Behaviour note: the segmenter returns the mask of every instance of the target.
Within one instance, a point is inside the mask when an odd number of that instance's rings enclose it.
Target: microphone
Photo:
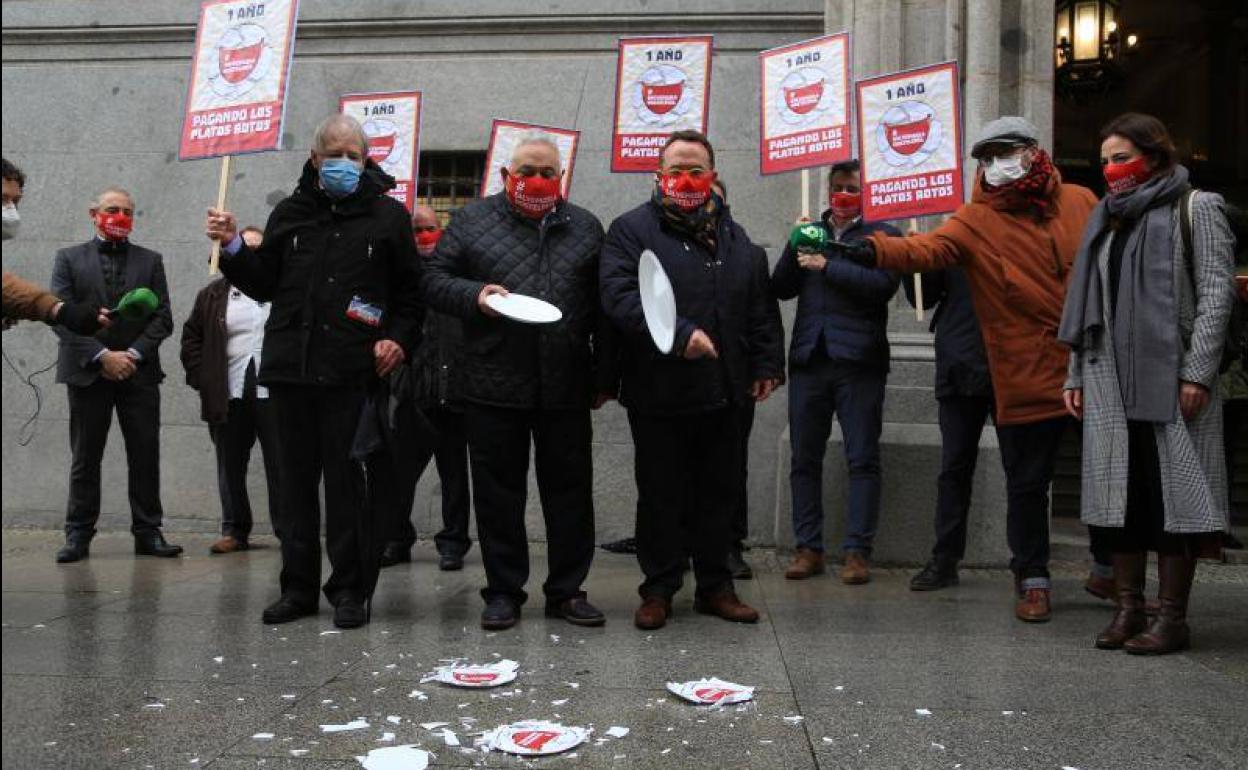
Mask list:
[[[827,243],[827,234],[823,227],[813,223],[801,223],[792,229],[789,238],[789,244],[796,252],[817,253],[822,253]]]
[[[124,320],[131,321],[142,321],[152,314],[158,308],[160,301],[156,293],[149,288],[139,287],[128,292],[121,298],[116,307],[107,311],[110,318],[119,317]]]

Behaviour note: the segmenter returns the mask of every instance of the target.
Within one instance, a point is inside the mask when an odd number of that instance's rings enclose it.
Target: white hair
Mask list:
[[[359,122],[352,117],[339,113],[326,118],[317,128],[314,134],[312,149],[318,153],[325,153],[331,138],[341,138],[345,135],[360,145],[364,154],[367,154],[369,144],[367,136]]]
[[[100,208],[103,198],[111,194],[117,194],[124,195],[130,203],[131,207],[135,207],[135,200],[133,195],[128,191],[122,188],[115,186],[109,186],[97,193],[93,198],[89,207],[91,209],[96,209]]]
[[[562,160],[558,144],[554,137],[547,133],[537,129],[527,131],[521,135],[514,147],[510,161],[511,165],[514,165],[516,155],[522,147],[533,145],[544,145],[554,150],[556,157],[557,167],[561,168],[561,164]]]

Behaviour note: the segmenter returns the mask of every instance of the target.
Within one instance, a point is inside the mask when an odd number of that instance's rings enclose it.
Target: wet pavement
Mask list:
[[[1091,640],[1108,618],[1109,606],[1082,592],[1083,565],[1057,564],[1054,620],[1027,626],[1012,619],[1009,575],[999,570],[962,571],[962,586],[927,595],[907,591],[910,570],[878,569],[870,585],[848,588],[827,575],[800,584],[784,581],[778,556],[766,550],[749,553],[759,579],[739,583],[739,594],[764,612],[758,626],[735,625],[693,614],[689,589],[677,598],[675,619],[661,632],[640,632],[631,626],[638,570],[632,557],[599,553],[588,586],[591,599],[609,615],[603,629],[581,629],[542,617],[540,601],[531,602],[519,627],[499,634],[479,630],[481,566],[474,548],[462,573],[441,573],[429,544],[419,544],[413,563],[384,570],[371,626],[337,633],[326,606],[319,616],[278,627],[262,625],[259,612],[276,597],[277,550],[209,557],[207,536],[179,535],[189,554],[178,560],[135,558],[126,535],[98,536],[89,561],[56,566],[57,533],[5,530],[3,544],[3,767],[8,768],[258,768],[305,770],[359,768],[356,757],[386,746],[414,744],[434,753],[432,767],[671,768],[878,768],[1043,769],[1243,768],[1248,749],[1248,566],[1201,565],[1192,613],[1194,650],[1152,660],[1093,649]],[[590,740],[571,753],[532,761],[472,749],[476,733],[521,719],[546,719],[595,728]],[[459,690],[420,681],[440,660],[518,660],[520,678],[495,690]],[[664,690],[664,683],[713,676],[758,688],[753,704],[720,708],[688,706]],[[329,734],[320,727],[363,719],[369,727]],[[463,746],[448,746],[443,733],[420,725],[443,721]],[[545,573],[543,551],[535,547],[535,585]],[[630,729],[624,738],[605,735],[613,725]]]

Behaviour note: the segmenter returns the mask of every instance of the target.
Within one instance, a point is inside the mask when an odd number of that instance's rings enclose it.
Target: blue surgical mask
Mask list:
[[[330,197],[339,198],[345,197],[353,193],[358,188],[361,174],[361,167],[357,162],[344,157],[322,159],[319,171],[319,175],[322,187]]]

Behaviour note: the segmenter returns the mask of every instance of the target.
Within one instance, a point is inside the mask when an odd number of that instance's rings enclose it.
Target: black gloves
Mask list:
[[[848,242],[829,242],[829,246],[842,257],[867,268],[877,268],[877,260],[874,245],[870,239],[862,239]]]
[[[75,333],[89,336],[94,334],[101,328],[98,318],[100,313],[99,308],[87,303],[72,303],[64,302],[52,322],[52,325],[60,325]]]

